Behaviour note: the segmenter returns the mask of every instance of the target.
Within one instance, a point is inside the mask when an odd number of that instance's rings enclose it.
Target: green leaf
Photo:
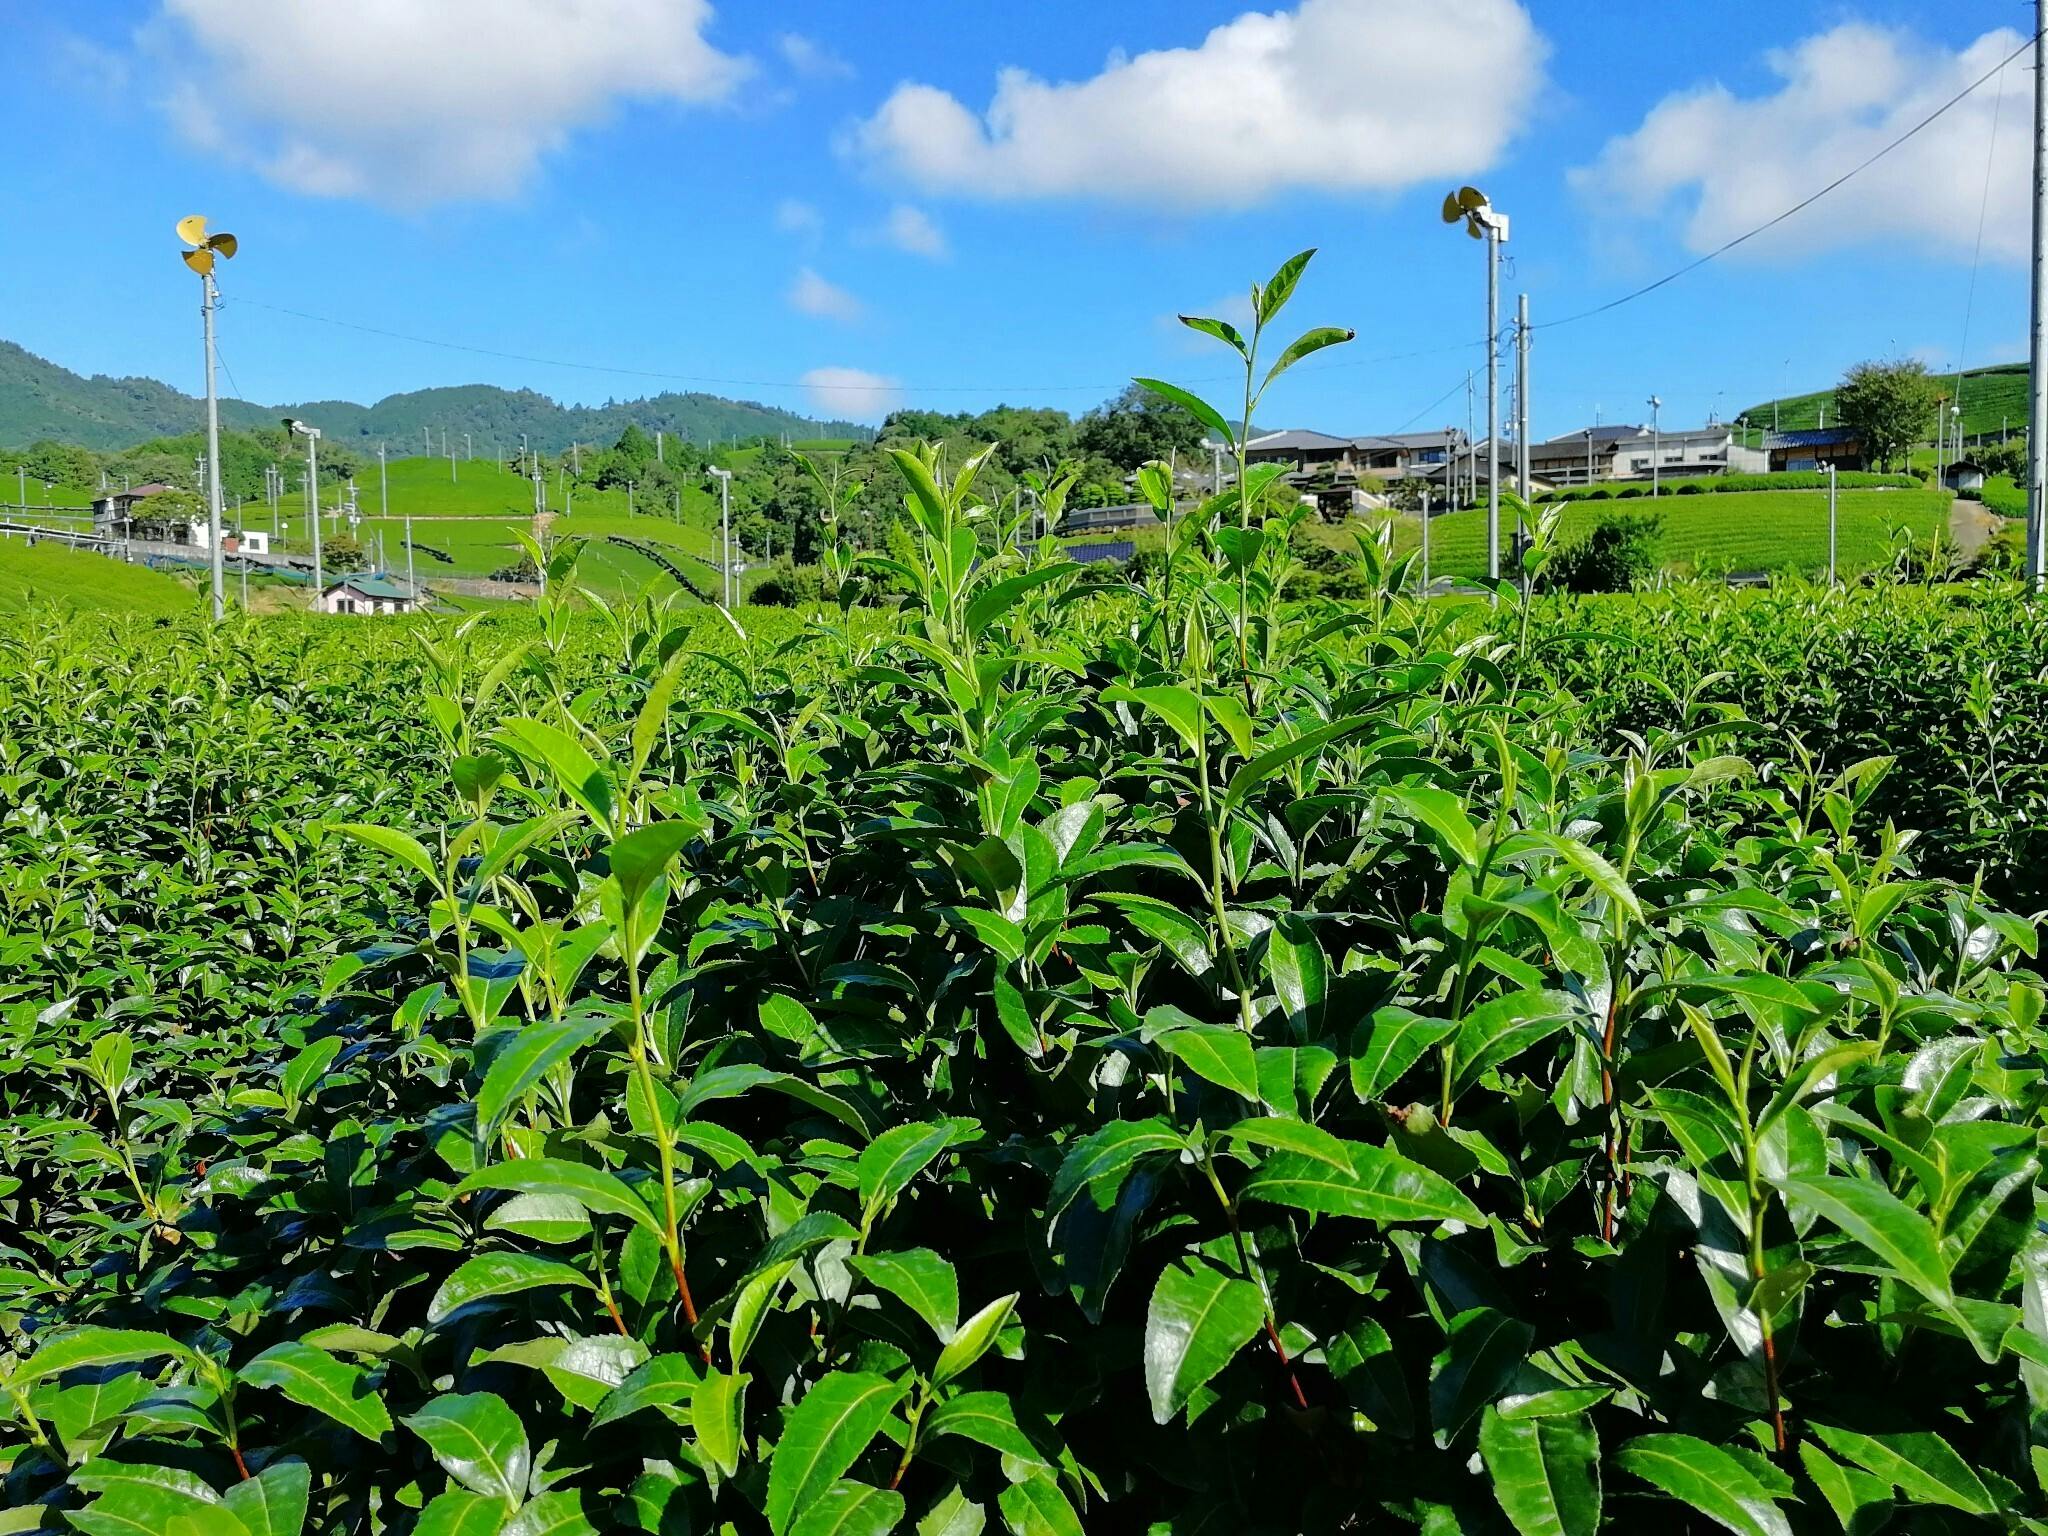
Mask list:
[[[1317,1214],[1347,1216],[1387,1223],[1456,1220],[1477,1224],[1485,1220],[1478,1208],[1442,1175],[1387,1148],[1347,1141],[1343,1145],[1352,1165],[1349,1173],[1326,1160],[1301,1153],[1283,1152],[1267,1158],[1240,1190],[1239,1198],[1281,1204]]]
[[[525,1505],[501,1528],[500,1536],[600,1536],[599,1528],[593,1524],[585,1510],[585,1500],[581,1494],[567,1491],[555,1491],[541,1494]]]
[[[1057,561],[995,582],[978,594],[968,605],[966,623],[969,635],[979,636],[1028,593],[1040,587],[1065,578],[1081,568],[1075,561]]]
[[[690,1401],[706,1373],[698,1357],[679,1354],[657,1354],[636,1367],[600,1402],[593,1415],[590,1428],[594,1429],[650,1407],[673,1407]]]
[[[472,1303],[537,1288],[595,1290],[594,1284],[581,1270],[563,1262],[522,1253],[510,1252],[480,1255],[463,1263],[444,1281],[427,1308],[428,1325],[438,1325],[457,1310]]]
[[[602,827],[610,823],[614,797],[608,773],[579,740],[556,727],[530,718],[514,718],[501,723],[495,735],[520,757],[545,767],[563,795],[587,813],[593,822]]]
[[[944,1402],[924,1420],[923,1434],[928,1437],[951,1434],[983,1444],[1024,1465],[1050,1468],[1046,1458],[1019,1426],[1009,1397],[997,1391],[964,1392]]]
[[[1521,1536],[1592,1536],[1599,1528],[1602,1502],[1597,1431],[1585,1414],[1563,1417],[1505,1418],[1491,1406],[1484,1410],[1479,1436],[1480,1452],[1492,1481],[1495,1497]]]
[[[1613,1459],[1617,1467],[1656,1486],[1685,1506],[1741,1536],[1791,1536],[1791,1527],[1771,1497],[1743,1463],[1723,1449],[1688,1435],[1662,1433],[1639,1436],[1622,1447]]]
[[[704,1377],[691,1397],[690,1417],[700,1453],[708,1458],[729,1478],[737,1474],[743,1446],[742,1413],[747,1374],[710,1371]]]
[[[615,839],[610,845],[609,862],[612,875],[620,887],[623,911],[635,912],[648,891],[667,870],[682,848],[701,834],[703,828],[695,822],[668,820],[644,826]]]
[[[928,1248],[902,1251],[852,1256],[848,1261],[850,1267],[870,1284],[900,1299],[930,1325],[941,1342],[949,1341],[956,1331],[958,1312],[958,1284],[953,1264]]]
[[[153,1482],[125,1480],[112,1484],[86,1509],[67,1511],[62,1518],[72,1528],[89,1536],[247,1536],[246,1528],[209,1487],[203,1497],[188,1488],[167,1481]],[[73,1477],[74,1485],[86,1486],[81,1478]]]
[[[1205,738],[1204,713],[1200,697],[1192,690],[1176,685],[1159,685],[1140,687],[1117,685],[1104,690],[1101,696],[1104,702],[1130,702],[1138,704],[1173,729],[1191,755],[1201,755]]]
[[[1184,1152],[1187,1140],[1164,1119],[1155,1118],[1142,1121],[1113,1121],[1071,1145],[1052,1184],[1047,1207],[1047,1218],[1057,1217],[1083,1189],[1100,1183],[1107,1186],[1107,1199],[1098,1194],[1098,1201],[1106,1206],[1114,1201],[1115,1190],[1136,1162],[1148,1156]]]
[[[1461,1093],[1475,1083],[1487,1072],[1566,1027],[1577,1008],[1571,995],[1560,991],[1538,989],[1516,991],[1491,1000],[1470,1012],[1460,1023],[1452,1048],[1454,1093]]]
[[[814,1384],[789,1413],[772,1459],[764,1509],[771,1528],[779,1536],[855,1464],[909,1388],[909,1383],[867,1373],[833,1371]]]
[[[22,1383],[60,1375],[72,1369],[141,1362],[167,1355],[184,1362],[193,1359],[192,1351],[175,1340],[158,1332],[83,1326],[55,1335],[43,1345],[20,1371],[18,1378]]]
[[[1085,1536],[1081,1521],[1052,1475],[1040,1473],[1008,1487],[999,1495],[998,1505],[1010,1536]]]
[[[350,823],[337,825],[336,830],[400,860],[438,889],[441,884],[441,872],[432,854],[416,839],[401,830],[369,824]]]
[[[1328,745],[1380,723],[1377,716],[1357,715],[1317,726],[1261,752],[1234,772],[1227,784],[1221,807],[1222,816],[1227,817],[1245,802],[1258,785],[1297,761],[1319,752]]]
[[[237,1380],[249,1386],[275,1388],[300,1404],[329,1417],[375,1444],[394,1427],[388,1410],[369,1384],[365,1369],[345,1363],[310,1345],[293,1339],[272,1346],[238,1369]]]
[[[1941,1309],[1952,1310],[1955,1304],[1947,1267],[1941,1255],[1939,1239],[1931,1222],[1872,1180],[1841,1176],[1806,1178],[1792,1176],[1776,1181],[1789,1198],[1814,1209],[1889,1266],[1899,1278]]]
[[[844,1478],[834,1484],[804,1512],[791,1529],[791,1536],[887,1536],[902,1520],[907,1505],[900,1494]]]
[[[735,1370],[743,1362],[771,1308],[776,1293],[796,1265],[796,1259],[789,1259],[759,1270],[749,1276],[737,1290],[728,1320],[730,1358]]]
[[[1289,345],[1268,371],[1260,387],[1262,393],[1285,371],[1308,356],[1332,346],[1347,343],[1355,338],[1355,331],[1341,327],[1318,327],[1305,332]]]
[[[523,1425],[502,1398],[492,1393],[439,1395],[402,1421],[424,1440],[440,1467],[458,1484],[476,1494],[501,1501],[508,1510],[518,1507],[524,1497],[533,1461]]]
[[[1261,325],[1270,322],[1290,299],[1306,267],[1316,253],[1316,248],[1309,248],[1295,254],[1283,263],[1268,282],[1256,290],[1256,312]]]
[[[310,1493],[310,1471],[306,1462],[296,1457],[283,1457],[268,1464],[253,1476],[235,1483],[226,1490],[223,1502],[251,1536],[301,1536],[307,1517]]]
[[[1410,785],[1385,789],[1381,792],[1404,814],[1434,832],[1456,864],[1469,869],[1477,868],[1480,857],[1478,830],[1458,797],[1445,790],[1431,786]]]
[[[344,1044],[339,1035],[330,1035],[314,1041],[292,1058],[285,1066],[280,1077],[280,1088],[289,1102],[298,1103],[305,1099],[308,1090],[319,1082]]]
[[[1295,1038],[1306,1039],[1318,1031],[1328,987],[1328,964],[1313,928],[1296,914],[1282,914],[1269,933],[1266,959],[1267,975]]]
[[[1199,1077],[1256,1103],[1260,1098],[1254,1050],[1249,1036],[1240,1030],[1216,1026],[1182,1026],[1157,1035],[1154,1042]]]
[[[916,1525],[916,1536],[981,1536],[986,1526],[986,1515],[983,1507],[969,1500],[963,1489],[956,1485],[933,1505]]]
[[[1225,342],[1244,356],[1247,350],[1245,342],[1236,328],[1225,320],[1181,314],[1177,318],[1181,324]]]
[[[962,1324],[943,1348],[934,1367],[931,1378],[933,1385],[941,1385],[961,1374],[985,1353],[1009,1318],[1018,1298],[1018,1293],[1012,1293],[989,1303]]]
[[[1199,1258],[1186,1257],[1165,1268],[1154,1288],[1148,1309],[1143,1350],[1145,1380],[1155,1422],[1164,1426],[1183,1409],[1194,1392],[1218,1373],[1259,1330],[1264,1320],[1264,1301],[1255,1283],[1231,1276]]]
[[[1639,923],[1645,919],[1638,897],[1619,872],[1602,854],[1579,840],[1550,834],[1536,833],[1530,835],[1536,843],[1562,858],[1597,891],[1632,921]]]
[[[918,1122],[895,1127],[881,1134],[863,1151],[856,1166],[857,1188],[864,1207],[875,1211],[893,1201],[925,1167],[934,1161],[962,1135],[962,1124],[954,1122]]]
[[[1140,377],[1134,381],[1143,388],[1185,409],[1210,430],[1227,446],[1235,446],[1238,437],[1220,412],[1198,397],[1180,387],[1155,379]]]
[[[1448,1324],[1446,1344],[1432,1362],[1429,1396],[1435,1440],[1439,1447],[1447,1447],[1477,1412],[1502,1396],[1521,1368],[1536,1337],[1533,1327],[1491,1307],[1476,1307],[1458,1314]]]
[[[483,1190],[508,1190],[560,1196],[573,1201],[592,1213],[623,1216],[658,1235],[663,1231],[659,1217],[620,1179],[607,1171],[584,1164],[553,1158],[529,1158],[491,1165],[472,1173],[457,1186],[457,1195]]]
[[[477,1098],[478,1129],[487,1140],[503,1116],[551,1071],[604,1032],[603,1022],[550,1019],[524,1025],[493,1060]]]
[[[1400,1007],[1384,1007],[1373,1013],[1363,1041],[1351,1056],[1350,1073],[1353,1090],[1362,1103],[1370,1105],[1384,1098],[1404,1074],[1430,1050],[1454,1034],[1459,1026],[1451,1021],[1428,1018]]]
[[[1929,1431],[1874,1435],[1815,1423],[1814,1432],[1833,1451],[1896,1488],[1912,1503],[1939,1505],[1978,1515],[1995,1515],[1999,1505],[1971,1466],[1940,1436]]]

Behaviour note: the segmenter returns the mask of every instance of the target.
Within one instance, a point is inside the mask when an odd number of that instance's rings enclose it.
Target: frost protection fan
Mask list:
[[[1475,239],[1484,239],[1488,230],[1496,231],[1499,239],[1505,241],[1507,237],[1507,219],[1493,210],[1486,195],[1474,187],[1468,185],[1446,195],[1441,210],[1443,222],[1454,225],[1463,219],[1469,236]]]
[[[232,259],[238,248],[236,237],[230,233],[208,235],[204,215],[191,215],[178,220],[175,233],[192,249],[180,254],[187,267],[203,276],[210,276],[214,269],[216,255]]]

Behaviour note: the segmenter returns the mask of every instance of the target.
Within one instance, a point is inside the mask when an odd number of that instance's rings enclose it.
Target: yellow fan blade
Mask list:
[[[203,246],[207,240],[205,216],[194,214],[180,219],[176,226],[176,234],[189,245]]]
[[[208,247],[218,252],[222,257],[233,258],[238,250],[238,241],[233,234],[224,232],[210,237],[206,242]]]
[[[215,256],[212,249],[202,248],[181,253],[181,258],[192,270],[203,275],[212,273],[215,263]]]
[[[1457,193],[1447,193],[1442,204],[1442,218],[1445,223],[1450,224],[1457,222],[1463,215],[1464,211],[1459,204]]]
[[[1468,185],[1460,188],[1457,197],[1461,209],[1467,212],[1486,206],[1488,200],[1484,194],[1474,187]]]
[[[1468,235],[1475,240],[1483,239],[1484,235],[1481,226],[1477,220],[1468,218],[1466,225]]]

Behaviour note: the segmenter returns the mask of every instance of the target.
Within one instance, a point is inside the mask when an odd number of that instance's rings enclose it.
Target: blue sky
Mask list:
[[[80,371],[149,374],[189,390],[199,383],[192,280],[175,259],[174,219],[201,210],[244,243],[223,274],[225,388],[261,401],[352,398],[479,380],[587,402],[686,387],[872,419],[893,403],[976,409],[1002,401],[1086,409],[1134,374],[1158,374],[1228,395],[1226,353],[1172,325],[1174,310],[1223,311],[1295,248],[1322,248],[1287,321],[1355,325],[1360,339],[1279,385],[1262,418],[1352,433],[1463,423],[1465,370],[1483,365],[1481,248],[1437,219],[1445,188],[1476,181],[1513,220],[1503,310],[1526,290],[1539,326],[1628,292],[1813,191],[2015,49],[2027,11],[2008,2],[1615,6],[1584,0],[1292,0],[1261,13],[1194,0],[965,6],[953,0],[710,6],[702,0],[359,0],[348,6],[278,6],[271,0],[0,0],[16,88],[0,96],[0,195],[25,223],[0,259],[0,334]],[[1944,366],[1971,364],[2024,355],[2028,72],[2020,61],[1900,151],[1776,232],[1637,303],[1534,337],[1532,403],[1538,435],[1641,415],[1653,390],[1669,423],[1690,423],[1792,387],[1823,385],[1863,356],[1912,353]],[[579,370],[435,347],[292,317],[283,308],[472,347],[596,365]]]

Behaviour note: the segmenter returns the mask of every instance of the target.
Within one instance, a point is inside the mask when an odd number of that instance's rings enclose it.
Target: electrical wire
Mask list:
[[[2038,43],[2038,34],[2031,36],[1997,64],[1894,139],[1837,178],[1770,219],[1729,240],[1691,262],[1642,287],[1593,308],[1531,326],[1531,332],[1572,324],[1615,310],[1660,289],[1693,272],[1800,213],[1851,180],[1920,133],[1989,81],[2002,74],[2006,67]]]
[[[1956,406],[1959,416],[1962,404],[1968,344],[1973,318],[1974,298],[1978,280],[1983,238],[1987,220],[1989,195],[1991,190],[1999,125],[2004,93],[2004,65],[1999,70],[1999,88],[1995,98],[1973,255],[1960,343],[1956,364]]]

